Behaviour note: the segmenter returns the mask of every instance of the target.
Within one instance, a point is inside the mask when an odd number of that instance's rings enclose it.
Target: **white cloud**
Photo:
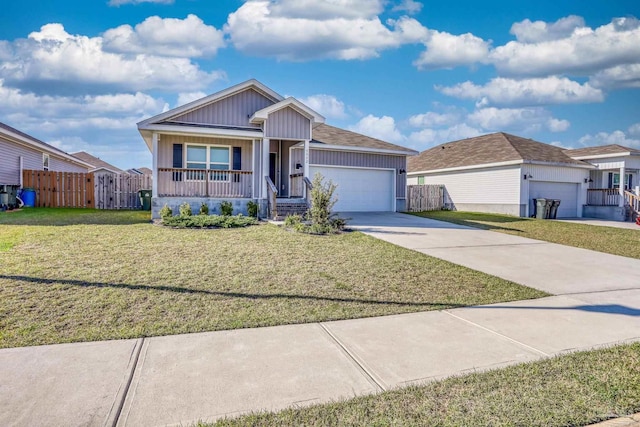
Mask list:
[[[423,4],[417,1],[413,0],[402,0],[399,4],[395,5],[391,10],[395,12],[405,12],[411,14],[419,13],[423,9]]]
[[[184,105],[207,96],[207,94],[199,91],[197,92],[179,93],[177,99],[176,103],[176,107]]]
[[[149,17],[133,28],[129,25],[123,25],[106,31],[103,36],[103,43],[105,51],[120,53],[141,53],[176,57],[189,58],[215,55],[218,49],[224,46],[223,32],[212,26],[206,25],[197,15],[189,14],[185,19],[163,18],[156,16]]]
[[[224,77],[224,73],[218,71],[205,72],[187,58],[171,58],[144,54],[124,55],[104,51],[102,38],[68,34],[61,24],[48,24],[41,27],[40,31],[32,32],[26,40],[16,40],[11,47],[11,58],[5,60],[0,68],[0,76],[8,84],[24,88],[37,88],[51,91],[72,87],[75,93],[79,88],[110,88],[109,91],[159,89],[168,91],[181,90],[198,90]]]
[[[640,123],[636,123],[636,124],[631,125],[628,130],[628,134],[632,136],[639,137],[640,137]]]
[[[427,29],[414,19],[405,16],[395,20],[388,20],[385,26],[373,12],[379,10],[380,2],[336,0],[332,2],[303,2],[312,10],[319,7],[327,7],[332,11],[319,17],[310,17],[300,12],[293,1],[278,1],[254,0],[245,2],[239,9],[229,15],[227,23],[224,28],[235,48],[241,52],[261,56],[273,56],[282,60],[302,61],[318,58],[329,58],[346,60],[376,58],[382,50],[399,47],[404,44],[420,42],[427,35]],[[364,12],[351,9],[355,4],[373,4]]]
[[[378,117],[370,114],[364,117],[353,126],[349,126],[349,130],[383,140],[384,141],[395,143],[401,143],[405,139],[401,132],[397,128],[394,118],[387,116]]]
[[[469,81],[449,87],[435,87],[441,92],[447,95],[463,99],[473,99],[477,101],[479,106],[494,105],[536,105],[601,102],[605,99],[602,91],[593,87],[588,83],[581,84],[565,77],[549,76],[551,77],[524,79],[520,80],[498,77],[483,86],[479,86]]]
[[[111,6],[115,6],[117,7],[121,5],[130,4],[152,3],[161,4],[173,4],[175,0],[109,0],[108,5]]]
[[[616,144],[632,148],[640,149],[640,139],[631,137],[621,130],[616,130],[610,133],[604,132],[600,132],[594,135],[588,134],[580,138],[578,142],[584,146],[594,146]]]
[[[318,94],[300,99],[301,102],[321,114],[327,118],[338,119],[344,119],[348,117],[348,115],[345,111],[345,104],[332,95]]]
[[[430,111],[422,114],[414,115],[409,118],[409,124],[414,127],[434,127],[447,126],[452,125],[460,120],[460,115],[456,113],[438,113]]]
[[[555,74],[588,75],[612,67],[629,64],[636,64],[640,62],[640,21],[633,17],[613,19],[611,23],[592,29],[588,27],[575,27],[568,37],[555,39],[561,35],[546,28],[549,40],[541,41],[544,37],[540,34],[524,36],[523,28],[517,29],[518,34],[528,40],[539,40],[534,43],[514,41],[498,47],[490,53],[490,58],[500,73],[511,75],[544,75]],[[577,23],[576,17],[567,17],[573,19],[572,25]]]
[[[508,130],[528,133],[543,130],[548,130],[554,132],[559,132],[567,130],[571,124],[566,120],[560,120],[552,117],[549,111],[542,108],[500,108],[490,107],[476,110],[467,117],[469,123],[479,126],[488,131],[501,131]]]
[[[459,66],[472,65],[476,63],[481,63],[486,61],[489,54],[490,43],[470,33],[459,35],[453,35],[449,33],[429,30],[429,35],[424,44],[426,48],[413,63],[418,69],[439,69],[443,68],[448,69]]]
[[[553,23],[549,23],[542,21],[537,21],[533,22],[528,19],[513,24],[510,33],[516,36],[517,40],[523,43],[535,43],[565,38],[571,36],[575,29],[585,27],[585,22],[583,18],[575,15],[564,17]]]
[[[640,88],[640,63],[634,64],[622,65],[606,69],[591,76],[590,81],[595,87],[612,88]]]
[[[271,2],[270,9],[272,16],[291,18],[300,18],[314,20],[325,20],[337,18],[371,18],[381,13],[384,8],[385,0],[324,0],[320,1],[316,0],[276,0]]]
[[[443,129],[423,129],[423,130],[411,133],[408,138],[414,148],[418,149],[421,151],[431,146],[451,141],[455,141],[477,136],[482,133],[481,129],[476,128],[464,123],[460,123]]]

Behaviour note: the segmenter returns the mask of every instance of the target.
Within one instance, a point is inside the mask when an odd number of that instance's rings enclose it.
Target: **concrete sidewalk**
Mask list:
[[[114,426],[188,425],[199,420],[207,421],[257,410],[277,410],[366,394],[463,373],[495,368],[572,351],[640,339],[640,271],[638,261],[397,214],[355,217],[352,223],[364,231],[411,248],[551,292],[565,294],[546,298],[449,310],[340,321],[128,340],[30,347],[0,350],[0,426]]]

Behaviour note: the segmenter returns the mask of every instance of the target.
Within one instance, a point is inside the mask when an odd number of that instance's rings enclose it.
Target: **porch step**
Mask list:
[[[276,203],[277,203],[277,219],[281,220],[287,217],[287,216],[296,214],[299,215],[304,215],[308,210],[308,205],[304,199],[278,199]]]

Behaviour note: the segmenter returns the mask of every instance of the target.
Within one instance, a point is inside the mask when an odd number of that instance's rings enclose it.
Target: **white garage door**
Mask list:
[[[530,181],[529,194],[530,199],[538,198],[557,199],[561,200],[561,201],[557,214],[557,218],[568,218],[577,217],[577,210],[578,184],[572,183],[540,182]]]
[[[338,201],[334,207],[334,211],[341,212],[362,212],[393,211],[395,198],[394,175],[394,170],[380,170],[319,166],[310,166],[310,174],[313,178],[317,172],[321,173],[326,180],[332,180],[337,186],[336,193]]]

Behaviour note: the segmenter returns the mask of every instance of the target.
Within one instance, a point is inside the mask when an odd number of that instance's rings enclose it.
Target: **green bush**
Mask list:
[[[253,217],[257,217],[258,215],[258,211],[259,207],[257,203],[253,201],[249,201],[247,204],[247,208],[248,216]]]
[[[233,206],[231,202],[227,201],[223,201],[220,203],[220,207],[221,215],[226,216],[231,216],[233,213]]]
[[[199,215],[208,215],[209,213],[209,206],[204,203],[202,203],[199,210]]]
[[[168,218],[170,218],[173,216],[173,212],[171,208],[166,204],[160,209],[159,213],[160,217],[163,221]]]
[[[192,214],[192,212],[190,204],[188,202],[184,202],[179,206],[179,210],[180,216],[187,217],[191,216]]]
[[[302,222],[302,218],[300,215],[294,214],[293,215],[289,215],[285,218],[284,222],[284,226],[287,228],[294,228],[294,227]]]
[[[175,216],[163,221],[163,225],[178,228],[229,228],[244,227],[257,224],[257,219],[239,214],[235,216],[215,215],[180,216]]]

